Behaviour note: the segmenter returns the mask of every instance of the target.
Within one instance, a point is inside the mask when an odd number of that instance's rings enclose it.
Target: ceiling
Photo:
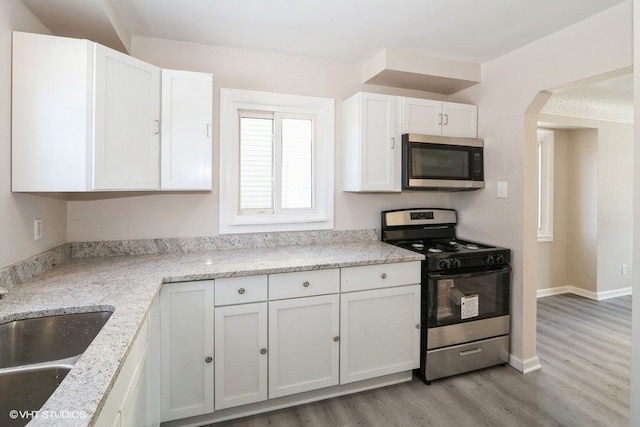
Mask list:
[[[227,46],[316,58],[335,62],[362,64],[383,49],[396,49],[446,59],[483,63],[620,3],[624,0],[321,0],[292,1],[288,0],[22,0],[56,35],[78,37],[79,28],[91,35],[92,40],[108,45],[104,40],[114,43],[114,34],[124,38],[140,36]],[[121,40],[118,50],[129,45],[129,40]],[[116,28],[107,28],[110,21]]]
[[[55,35],[86,38],[125,52],[130,50],[131,39],[135,37],[149,37],[248,49],[306,57],[342,63],[364,64],[385,48],[436,58],[482,64],[624,1],[620,0],[309,0],[301,1],[277,0],[21,0]],[[632,79],[627,77],[555,93],[542,112],[594,118],[593,114],[626,122],[632,115]]]
[[[623,76],[554,93],[542,109],[541,113],[592,119],[629,123],[633,123],[633,74]]]

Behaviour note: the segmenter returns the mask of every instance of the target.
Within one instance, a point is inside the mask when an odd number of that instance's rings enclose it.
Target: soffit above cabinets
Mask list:
[[[363,66],[363,83],[418,90],[449,95],[480,83],[481,77],[481,69],[480,64],[436,58],[397,50],[385,49],[374,57]]]
[[[131,36],[121,19],[112,1],[107,0],[20,0],[54,35],[60,36],[90,40],[124,53],[130,52]]]

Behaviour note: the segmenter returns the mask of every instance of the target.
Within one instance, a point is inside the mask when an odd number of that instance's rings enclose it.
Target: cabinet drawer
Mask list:
[[[415,284],[419,284],[421,279],[421,261],[407,262],[353,267],[343,268],[341,272],[341,291],[346,292],[389,287]]]
[[[215,279],[215,306],[223,305],[238,304],[261,301],[267,300],[267,275],[259,275],[257,276],[251,276]]]
[[[269,275],[269,299],[271,300],[300,297],[335,293],[339,293],[340,274],[338,269],[329,269],[325,270],[318,270],[277,274]]]
[[[431,350],[427,352],[426,377],[428,381],[465,372],[488,367],[508,362],[509,358],[509,335],[503,336],[435,350]]]

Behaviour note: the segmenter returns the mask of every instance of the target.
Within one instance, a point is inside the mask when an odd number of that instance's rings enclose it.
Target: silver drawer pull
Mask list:
[[[335,336],[333,339],[334,342],[338,342],[340,341],[340,337],[339,336]]]
[[[303,287],[309,287],[310,285],[309,281],[305,281],[304,283],[303,281]]]
[[[243,288],[239,288],[238,291],[238,293],[242,295],[243,294],[245,293],[245,289]]]
[[[260,352],[262,355],[267,354],[267,350],[266,348],[262,348],[260,351]]]
[[[414,326],[416,326],[416,329],[421,329],[421,325],[422,324],[418,323]]]
[[[213,359],[211,356],[209,356],[205,358],[205,362],[208,363],[212,363]]]
[[[463,356],[471,355],[474,354],[479,353],[483,350],[480,348],[474,348],[476,349],[472,349],[458,352],[460,356]]]
[[[386,273],[382,273],[381,276],[382,279],[386,279],[387,278],[387,274]]]

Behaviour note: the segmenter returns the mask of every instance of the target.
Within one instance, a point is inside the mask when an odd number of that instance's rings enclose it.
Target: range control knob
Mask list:
[[[496,260],[497,264],[503,264],[504,262],[504,256],[503,254],[499,254],[496,256]]]
[[[495,255],[487,255],[485,259],[485,263],[488,265],[494,265],[496,262],[494,256]]]
[[[450,267],[448,260],[443,259],[441,260],[440,260],[438,264],[439,268],[443,269],[449,269]]]
[[[460,260],[455,258],[450,260],[450,267],[453,268],[460,268],[461,264]]]

